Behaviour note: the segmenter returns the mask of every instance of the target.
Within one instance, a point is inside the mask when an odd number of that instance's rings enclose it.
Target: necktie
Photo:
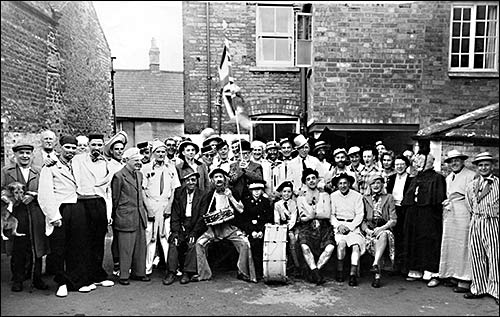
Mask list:
[[[455,174],[454,172],[452,175],[452,181],[454,181],[456,175]]]
[[[303,170],[305,170],[307,166],[306,166],[305,162],[305,158],[302,158],[302,166]]]
[[[288,210],[290,210],[288,208],[288,204],[285,200],[284,205],[285,209]]]
[[[482,189],[478,198],[478,202],[485,196],[488,194],[491,188],[490,184],[492,181],[493,180],[487,178],[483,181],[486,183],[482,186]]]
[[[287,164],[286,161],[284,166],[285,168],[285,180],[287,177]]]
[[[163,170],[160,178],[160,196],[163,192],[164,188],[164,173]]]

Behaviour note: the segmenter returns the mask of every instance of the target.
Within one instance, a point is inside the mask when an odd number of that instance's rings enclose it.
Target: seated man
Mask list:
[[[322,284],[325,282],[319,271],[329,260],[334,250],[334,237],[330,220],[331,215],[330,196],[325,192],[320,192],[317,187],[318,181],[318,171],[309,168],[305,168],[302,175],[302,182],[306,187],[305,194],[297,198],[297,207],[301,223],[299,227],[299,233],[298,240],[303,252],[304,259],[308,266],[312,272],[312,281],[318,285]],[[320,256],[316,264],[315,260],[316,256]]]
[[[197,273],[197,268],[195,242],[207,228],[202,217],[206,210],[208,202],[204,195],[205,193],[198,188],[199,173],[194,172],[185,176],[185,185],[177,189],[174,194],[171,217],[171,233],[168,240],[170,244],[168,254],[168,264],[167,275],[162,284],[169,285],[175,281],[176,271],[179,269],[184,273],[179,283],[184,284],[188,284],[191,278]]]
[[[231,217],[221,216],[221,218],[213,217],[206,217],[209,215],[232,215],[238,212],[237,218],[243,211],[243,204],[235,199],[231,191],[227,186],[229,174],[221,168],[216,168],[210,174],[211,180],[215,187],[207,193],[206,200],[209,201],[205,221],[209,229],[200,236],[196,242],[197,265],[199,277],[198,280],[208,280],[213,276],[207,260],[206,249],[210,243],[226,239],[232,242],[239,254],[237,265],[238,269],[237,278],[250,282],[257,282],[255,273],[255,269],[249,241],[245,234],[235,225],[235,220]]]
[[[333,226],[335,234],[335,240],[337,244],[337,282],[344,282],[343,269],[343,263],[346,253],[346,247],[352,247],[350,276],[349,281],[349,286],[357,286],[357,271],[360,257],[365,251],[365,242],[359,227],[363,219],[364,213],[363,199],[361,194],[353,190],[350,190],[351,184],[355,181],[353,177],[344,173],[333,178],[332,182],[339,189],[331,194],[331,222]]]
[[[381,266],[380,261],[387,249],[392,268],[394,266],[395,244],[395,240],[391,229],[395,226],[397,219],[394,199],[392,195],[387,193],[383,190],[385,178],[382,174],[376,174],[370,179],[371,195],[365,195],[363,198],[365,213],[364,219],[361,228],[364,233],[368,252],[374,257],[373,264],[371,270],[374,275],[372,286],[376,288],[380,288]]]

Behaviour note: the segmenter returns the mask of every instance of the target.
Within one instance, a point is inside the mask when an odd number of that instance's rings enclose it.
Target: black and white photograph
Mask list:
[[[500,192],[499,167],[499,108],[500,18],[498,1],[1,1],[1,301],[1,316],[221,316],[359,315],[382,316],[499,316],[499,226]]]

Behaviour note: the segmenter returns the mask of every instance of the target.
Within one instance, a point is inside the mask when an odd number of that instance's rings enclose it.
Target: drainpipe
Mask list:
[[[112,104],[113,126],[113,135],[115,135],[116,134],[117,126],[116,112],[115,99],[114,78],[115,72],[113,65],[113,60],[117,58],[115,57],[111,57],[111,88],[112,100],[111,98]]]
[[[307,122],[308,118],[307,111],[308,111],[307,106],[307,68],[305,67],[301,67],[300,70],[300,95],[302,114],[302,121],[301,134],[302,134],[307,137],[308,132],[307,129]]]
[[[208,127],[212,127],[212,122],[211,101],[211,82],[212,78],[210,70],[211,59],[210,58],[210,27],[209,12],[210,10],[209,3],[207,0],[206,5],[206,22],[207,34],[206,38],[207,44],[207,95],[208,117]]]

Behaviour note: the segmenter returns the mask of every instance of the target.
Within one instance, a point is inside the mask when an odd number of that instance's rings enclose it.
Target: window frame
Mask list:
[[[276,67],[281,68],[290,67],[294,67],[295,57],[295,13],[292,5],[284,5],[270,4],[256,3],[256,30],[255,34],[256,52],[256,67]],[[279,33],[275,32],[264,32],[260,30],[260,25],[261,17],[260,8],[267,8],[280,9],[287,8],[289,12],[288,32]],[[264,45],[261,41],[262,38],[279,39],[287,39],[290,58],[286,61],[276,61],[276,50],[275,53],[274,60],[271,61],[267,60],[263,60],[263,52],[262,48]]]
[[[276,124],[295,124],[295,133],[298,133],[300,130],[300,119],[294,116],[280,115],[262,115],[260,116],[256,116],[251,118],[252,123],[252,127],[250,130],[250,139],[253,140],[255,136],[254,131],[255,125],[258,125],[259,123],[268,124],[273,124],[273,140],[279,142],[280,140],[276,138]],[[271,140],[265,140],[268,141],[273,141]]]
[[[499,55],[499,15],[500,7],[498,2],[484,1],[482,2],[462,2],[452,3],[450,9],[449,43],[448,58],[448,72],[450,76],[474,76],[478,75],[488,77],[493,75],[493,76],[497,77],[499,73],[499,67],[498,63]],[[475,46],[475,42],[477,38],[476,34],[477,18],[476,20],[477,8],[479,6],[485,6],[496,5],[497,9],[496,16],[496,29],[494,50],[494,64],[493,68],[474,68]],[[458,37],[453,37],[453,25],[454,21],[453,19],[454,9],[458,8],[466,8],[471,9],[471,14],[469,34],[469,37],[463,37],[460,33],[459,39],[469,38],[469,48],[467,54],[469,54],[468,67],[452,67],[452,55],[457,53],[452,51],[453,45],[453,39]],[[461,56],[461,47],[459,47],[459,56]],[[487,22],[487,15],[485,18]],[[486,38],[487,34],[484,35]]]

